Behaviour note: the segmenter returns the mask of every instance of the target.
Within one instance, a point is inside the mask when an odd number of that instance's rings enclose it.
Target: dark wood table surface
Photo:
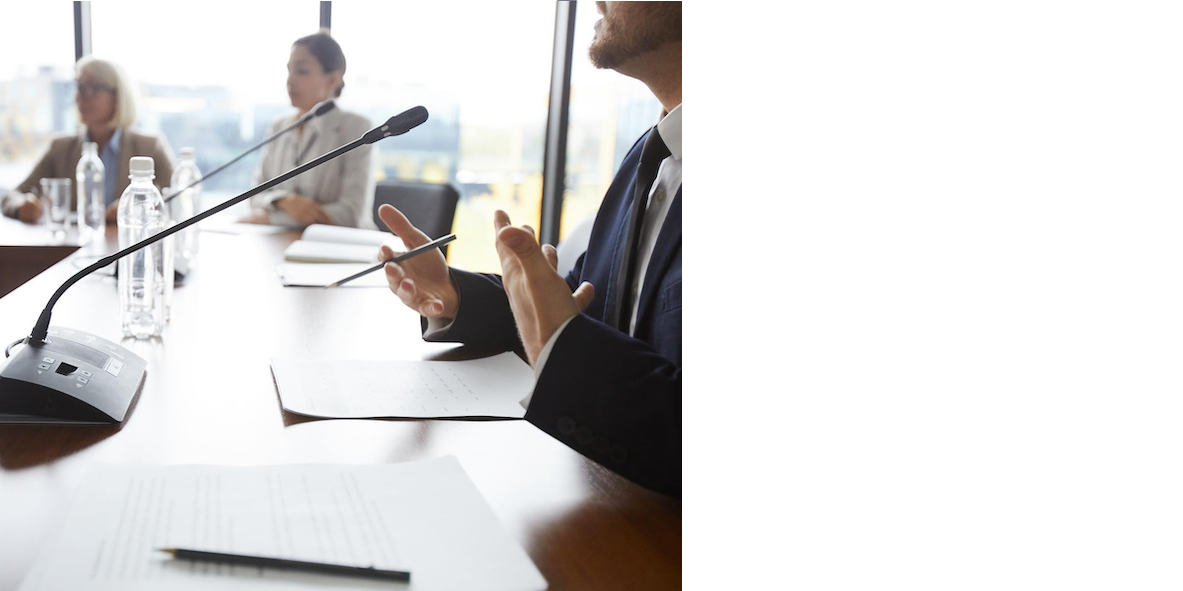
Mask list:
[[[297,463],[376,464],[455,455],[504,525],[526,550],[553,589],[672,589],[681,587],[681,502],[643,489],[584,458],[524,421],[308,420],[282,412],[269,368],[270,358],[341,359],[461,359],[489,354],[452,345],[425,343],[419,337],[419,316],[402,306],[388,290],[379,288],[283,288],[273,269],[296,234],[257,236],[202,232],[198,266],[188,283],[175,289],[171,321],[159,339],[121,342],[149,361],[146,384],[132,413],[123,425],[81,427],[0,425],[0,589],[15,588],[60,522],[84,473],[102,463],[253,465]],[[118,342],[120,337],[118,296],[114,279],[92,275],[68,290],[54,309],[53,325],[83,330]],[[82,265],[79,250],[0,299],[0,340],[6,344],[28,334],[51,293]],[[114,228],[108,228],[107,248],[115,247]]]
[[[77,231],[63,232],[54,235],[42,224],[26,224],[14,219],[0,216],[0,298],[78,249],[79,243]]]

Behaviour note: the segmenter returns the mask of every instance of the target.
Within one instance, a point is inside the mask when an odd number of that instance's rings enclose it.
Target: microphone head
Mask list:
[[[321,103],[319,103],[312,111],[316,114],[313,116],[320,116],[336,108],[335,102],[332,98]]]
[[[328,99],[317,104],[300,118],[300,123],[305,123],[316,117],[318,117],[332,110],[336,107],[334,99]]]
[[[386,137],[395,136],[403,134],[427,121],[429,112],[422,106],[416,106],[390,118],[387,122],[368,131],[363,137],[366,143],[373,143]]]

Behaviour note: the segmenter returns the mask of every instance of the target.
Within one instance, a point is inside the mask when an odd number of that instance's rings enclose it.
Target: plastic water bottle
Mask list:
[[[76,168],[76,183],[78,222],[81,244],[86,245],[92,242],[102,242],[105,232],[106,207],[104,195],[104,166],[98,154],[96,142],[84,142],[82,149],[82,156]]]
[[[118,263],[118,284],[121,308],[121,324],[124,335],[145,338],[161,335],[165,321],[165,303],[166,281],[165,271],[167,267],[165,241],[159,241],[120,259]],[[121,196],[118,209],[118,226],[119,244],[120,250],[162,231],[169,222],[162,195],[153,184],[154,164],[152,157],[137,156],[130,159],[130,184]]]
[[[195,225],[180,232],[176,238],[175,265],[178,271],[185,273],[194,265],[199,245],[199,230]],[[195,160],[195,149],[191,147],[183,147],[180,151],[180,161],[170,180],[172,190],[182,189],[203,178]],[[201,183],[178,195],[169,202],[171,219],[179,224],[200,212]]]

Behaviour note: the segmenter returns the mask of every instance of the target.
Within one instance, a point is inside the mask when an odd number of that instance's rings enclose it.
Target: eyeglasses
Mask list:
[[[90,84],[76,83],[76,90],[78,94],[84,97],[89,97],[101,92],[109,92],[113,93],[115,89],[109,86],[100,84]]]

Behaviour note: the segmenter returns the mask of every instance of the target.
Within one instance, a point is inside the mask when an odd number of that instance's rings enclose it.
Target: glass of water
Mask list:
[[[68,229],[68,224],[71,207],[71,179],[61,178],[44,178],[40,180],[41,196],[44,208],[44,216],[48,229],[54,233],[65,233]]]

